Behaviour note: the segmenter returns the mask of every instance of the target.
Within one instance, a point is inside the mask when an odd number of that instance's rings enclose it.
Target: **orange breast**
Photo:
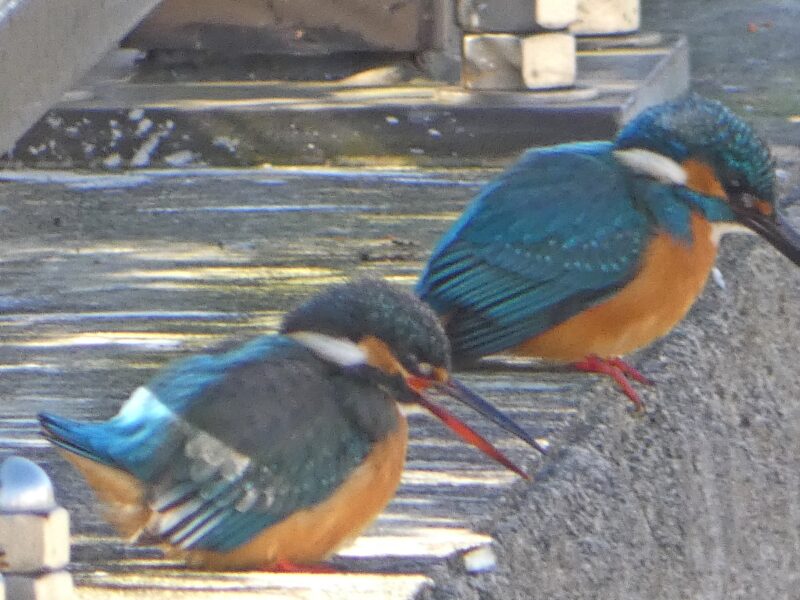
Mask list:
[[[192,565],[215,569],[267,568],[279,561],[300,565],[318,563],[326,558],[342,545],[358,536],[384,508],[393,497],[399,484],[405,460],[408,435],[406,419],[397,411],[398,427],[385,439],[377,443],[361,464],[329,498],[318,504],[295,513],[263,532],[246,544],[231,552],[190,551],[185,558]]]
[[[620,356],[645,346],[670,331],[685,315],[702,290],[716,258],[716,246],[711,237],[712,225],[698,214],[693,213],[691,223],[694,242],[689,244],[679,241],[664,233],[658,234],[647,248],[640,271],[632,281],[610,299],[579,314],[511,350],[515,354],[568,362],[578,361],[591,353],[605,358]]]

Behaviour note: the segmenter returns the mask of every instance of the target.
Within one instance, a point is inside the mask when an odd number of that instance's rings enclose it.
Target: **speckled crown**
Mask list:
[[[642,112],[625,126],[616,137],[616,146],[621,149],[632,148],[643,148],[666,155],[679,162],[691,158],[702,160],[712,166],[724,187],[729,191],[746,191],[768,202],[775,202],[775,175],[774,162],[766,144],[749,125],[721,103],[693,93],[678,100],[654,106]]]
[[[402,363],[424,362],[450,370],[450,345],[441,323],[435,313],[415,296],[382,280],[369,278],[329,287],[286,315],[282,321],[281,332],[312,331],[357,341],[366,336],[374,336],[384,341]]]

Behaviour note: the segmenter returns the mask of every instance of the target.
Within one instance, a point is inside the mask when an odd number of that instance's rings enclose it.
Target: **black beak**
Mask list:
[[[474,446],[502,465],[526,479],[530,479],[527,473],[512,462],[500,451],[473,429],[449,411],[428,399],[426,390],[433,389],[456,399],[465,404],[543,453],[545,449],[511,419],[478,395],[451,378],[444,382],[434,378],[411,376],[406,379],[409,390],[414,394],[416,403],[425,408],[438,418],[464,441]]]
[[[509,417],[466,386],[451,377],[448,382],[435,384],[434,388],[470,407],[508,432],[522,440],[542,454],[546,454],[546,449]]]
[[[747,208],[734,208],[739,222],[754,231],[766,240],[796,265],[800,266],[800,234],[786,223],[784,219],[777,212],[772,215],[766,215],[756,210]]]

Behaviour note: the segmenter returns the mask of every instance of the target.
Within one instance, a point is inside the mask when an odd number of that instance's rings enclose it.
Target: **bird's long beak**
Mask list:
[[[436,383],[435,388],[439,391],[458,400],[490,420],[508,432],[516,436],[541,453],[546,455],[546,449],[509,417],[462,383],[451,377],[446,383]]]
[[[777,213],[766,214],[758,210],[739,208],[734,207],[738,220],[744,225],[758,234],[766,240],[794,263],[800,267],[800,234],[786,223],[784,219]]]
[[[439,418],[442,422],[464,441],[478,448],[488,456],[525,479],[531,478],[524,471],[513,463],[497,448],[457,417],[442,407],[432,402],[427,396],[427,390],[435,390],[456,399],[475,410],[507,431],[513,434],[544,454],[546,450],[534,439],[510,418],[477,394],[459,382],[451,378],[444,382],[433,379],[412,377],[408,383],[417,394],[417,403]]]

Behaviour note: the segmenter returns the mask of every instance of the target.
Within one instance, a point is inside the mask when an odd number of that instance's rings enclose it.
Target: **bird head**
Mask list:
[[[430,308],[410,293],[377,279],[364,279],[328,288],[287,314],[282,323],[281,332],[292,337],[306,346],[319,357],[336,365],[348,373],[363,378],[385,390],[389,396],[401,403],[418,404],[431,412],[462,438],[505,466],[523,476],[528,477],[487,441],[459,419],[430,399],[431,393],[438,392],[459,400],[543,453],[544,448],[507,416],[450,375],[451,362],[449,341],[438,318]]]
[[[720,232],[743,227],[758,233],[796,264],[800,265],[800,237],[783,222],[777,210],[775,166],[768,147],[749,125],[722,104],[695,94],[690,94],[683,98],[649,108],[630,121],[619,133],[615,141],[615,156],[634,171],[673,186],[684,199],[714,224],[718,224]]]

